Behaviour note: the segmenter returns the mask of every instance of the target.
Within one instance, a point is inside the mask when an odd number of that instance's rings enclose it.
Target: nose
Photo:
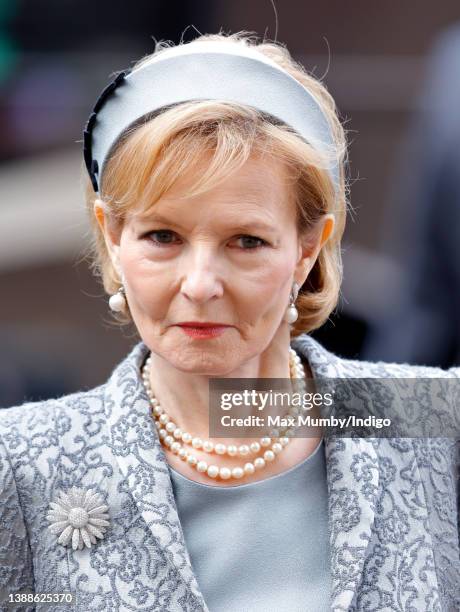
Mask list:
[[[219,262],[214,250],[204,245],[200,245],[189,251],[186,256],[182,273],[181,292],[186,298],[195,303],[200,304],[205,303],[211,299],[223,296],[223,287],[219,270]]]

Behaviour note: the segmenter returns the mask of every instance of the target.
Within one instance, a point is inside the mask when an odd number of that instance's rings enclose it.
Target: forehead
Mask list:
[[[196,182],[196,176],[205,176],[209,165],[206,159],[199,160],[185,173],[178,177],[174,184],[153,206],[138,212],[137,216],[145,219],[165,214],[193,215],[201,218],[223,215],[234,220],[240,220],[242,215],[255,221],[258,215],[266,219],[280,222],[295,213],[291,195],[293,191],[288,183],[285,169],[282,163],[270,156],[253,156],[247,159],[242,166],[226,175],[224,170],[221,179],[209,189],[204,192],[190,195],[190,186]]]

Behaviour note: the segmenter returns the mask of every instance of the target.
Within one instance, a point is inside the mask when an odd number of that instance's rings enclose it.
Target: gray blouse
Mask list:
[[[323,442],[312,455],[287,471],[260,481],[229,487],[207,485],[190,480],[169,467],[178,512],[191,562],[205,600],[211,612],[319,612],[330,610],[330,571],[326,470]]]

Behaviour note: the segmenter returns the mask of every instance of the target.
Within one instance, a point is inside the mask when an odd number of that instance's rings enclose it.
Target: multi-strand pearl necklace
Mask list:
[[[212,479],[219,478],[226,481],[231,478],[240,479],[265,467],[268,463],[272,462],[290,441],[290,437],[280,436],[279,433],[285,433],[289,430],[271,430],[272,437],[263,437],[249,445],[243,444],[239,446],[213,442],[196,437],[178,427],[160,405],[151,388],[150,377],[151,357],[149,356],[142,369],[142,376],[145,388],[152,408],[152,412],[161,442],[186,463],[201,473],[205,473]],[[227,467],[219,467],[213,464],[209,465],[206,461],[199,460],[194,454],[184,447],[182,443],[211,454],[247,457],[251,453],[255,454],[266,448],[262,456],[258,456],[251,462],[246,462],[243,467],[235,467],[231,469]],[[296,352],[290,347],[289,359],[291,379],[295,379],[298,388],[305,389],[305,372],[300,359]],[[293,407],[288,414],[298,414],[299,410]]]

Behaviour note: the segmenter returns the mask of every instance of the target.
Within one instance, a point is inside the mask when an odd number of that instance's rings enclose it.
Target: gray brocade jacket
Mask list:
[[[159,442],[140,375],[140,365],[149,349],[140,342],[115,369],[108,382],[94,389],[56,399],[0,410],[0,593],[31,590],[37,593],[75,593],[78,611],[187,611],[208,612],[186,549],[164,452]],[[335,437],[326,440],[332,590],[331,611],[396,610],[416,612],[460,611],[460,570],[458,528],[458,444],[449,438],[419,439],[355,439]],[[57,543],[57,537],[47,529],[49,504],[59,492],[75,486],[98,490],[109,508],[110,524],[103,538],[89,548],[75,550]],[[367,378],[460,377],[460,367],[445,371],[436,368],[345,360],[333,355],[305,333],[291,342],[295,349],[307,357],[314,376],[337,378]],[[16,609],[41,610],[68,610],[71,606],[58,604],[49,609],[39,603]]]

